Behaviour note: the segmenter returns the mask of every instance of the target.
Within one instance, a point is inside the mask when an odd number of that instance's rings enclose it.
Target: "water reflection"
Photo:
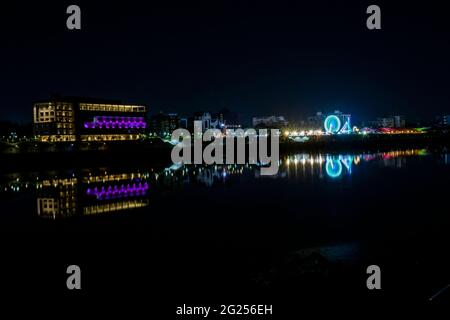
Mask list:
[[[0,197],[9,199],[22,194],[30,194],[35,200],[38,217],[54,219],[79,215],[92,215],[119,212],[127,212],[134,209],[150,206],[152,197],[159,197],[158,193],[173,192],[183,192],[183,188],[213,187],[218,184],[230,184],[239,183],[245,178],[247,183],[254,183],[255,179],[265,178],[292,179],[321,179],[325,182],[338,180],[351,175],[355,168],[369,162],[375,162],[384,167],[402,168],[409,157],[427,156],[427,151],[422,149],[407,150],[364,154],[299,154],[287,156],[280,159],[279,173],[275,176],[260,176],[258,167],[251,165],[212,165],[208,166],[198,165],[184,166],[172,165],[165,168],[114,169],[108,168],[67,170],[63,172],[45,172],[13,174],[4,174],[1,178],[1,188]],[[442,163],[447,164],[448,154],[441,155]]]
[[[402,150],[386,152],[359,154],[297,154],[284,157],[280,162],[279,177],[299,177],[316,176],[320,178],[324,178],[324,173],[328,178],[335,179],[352,174],[353,166],[357,166],[363,163],[378,160],[380,164],[386,167],[390,167],[401,168],[406,162],[408,157],[424,156],[428,154],[427,150],[423,149],[414,149],[410,150]]]
[[[327,173],[329,177],[335,178],[341,176],[342,172],[342,165],[340,159],[328,159],[326,163],[326,173]]]
[[[120,173],[115,173],[109,174],[106,170],[102,173],[95,173],[85,170],[76,173],[72,173],[72,177],[52,178],[45,178],[37,181],[36,186],[37,208],[37,212],[40,217],[48,218],[69,217],[79,214],[84,215],[89,215],[128,210],[147,206],[149,203],[147,196],[147,192],[149,185],[147,181],[149,175],[138,172]]]

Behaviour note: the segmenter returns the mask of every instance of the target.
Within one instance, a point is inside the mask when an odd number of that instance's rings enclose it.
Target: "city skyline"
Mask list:
[[[280,114],[294,120],[307,117],[322,109],[325,113],[337,109],[353,114],[356,121],[369,120],[383,115],[404,114],[411,118],[431,118],[448,113],[450,99],[447,95],[450,45],[440,37],[448,28],[443,10],[424,8],[411,4],[394,4],[381,2],[383,28],[372,32],[365,27],[365,4],[343,5],[336,1],[326,1],[320,4],[242,4],[217,1],[213,3],[195,2],[191,4],[133,4],[124,8],[118,4],[79,3],[82,11],[82,30],[70,31],[65,28],[66,5],[43,3],[29,5],[25,13],[19,5],[8,4],[2,14],[2,40],[0,46],[5,63],[1,85],[3,89],[0,119],[26,122],[31,120],[30,107],[36,100],[45,99],[54,94],[115,98],[147,105],[151,112],[168,111],[185,114],[200,110],[228,108],[242,114],[243,120],[249,122],[252,117]]]
[[[223,111],[234,114],[238,120],[235,124],[231,124],[231,127],[238,125],[238,127],[255,127],[255,123],[256,119],[282,118],[285,122],[282,127],[290,127],[294,126],[301,127],[306,127],[320,118],[321,123],[327,115],[341,114],[342,110],[327,108],[325,112],[322,110],[318,110],[307,116],[287,117],[275,111],[270,114],[263,114],[258,116],[250,115],[244,118],[241,113],[227,107],[219,108],[209,108],[202,110],[191,110],[181,114],[170,109],[162,110],[153,110],[145,106],[147,110],[145,113],[150,123],[162,116],[167,117],[176,117],[180,127],[186,127],[188,122],[196,117],[197,113],[213,115],[215,120]],[[352,115],[354,119],[352,123],[358,127],[387,127],[421,127],[446,125],[450,114],[448,113],[437,114],[424,118],[413,117],[409,114],[398,114],[394,112],[378,114],[370,118],[361,119],[360,114]],[[35,101],[31,106],[30,110],[37,104],[46,101],[61,101],[65,100],[70,101],[78,99],[87,99],[93,101],[105,101],[109,103],[123,104],[123,101],[119,99],[108,99],[70,96],[68,97],[58,95],[45,99]],[[34,124],[32,111],[31,116],[26,119],[18,119],[6,118],[0,119],[0,123],[11,128],[19,126],[30,126]],[[402,125],[397,124],[401,117]],[[144,105],[142,104],[132,103],[136,105]]]
[[[450,300],[448,245],[450,241],[450,216],[446,213],[450,174],[450,25],[445,4],[406,1],[332,0],[302,1],[249,0],[139,1],[62,1],[57,4],[44,0],[31,3],[3,2],[0,11],[0,168],[1,234],[5,237],[1,272],[6,276],[2,286],[10,299],[28,307],[28,296],[49,314],[58,306],[70,305],[79,310],[98,305],[102,312],[124,307],[127,313],[140,309],[163,319],[196,316],[299,319],[310,306],[314,312],[343,310],[347,317],[357,304],[376,310],[421,306],[432,307]],[[143,292],[158,293],[150,300]]]

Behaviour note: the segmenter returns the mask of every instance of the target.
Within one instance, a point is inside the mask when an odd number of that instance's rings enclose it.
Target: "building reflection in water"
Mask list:
[[[149,187],[148,178],[148,174],[136,173],[131,173],[109,174],[106,172],[94,174],[85,171],[80,173],[78,177],[64,178],[58,178],[44,179],[36,184],[37,196],[37,212],[40,217],[54,218],[63,217],[68,217],[76,215],[89,215],[121,211],[148,206],[149,202],[147,195]]]
[[[54,218],[62,216],[71,216],[76,214],[77,210],[77,190],[78,182],[77,178],[72,178],[58,179],[52,179],[44,180],[36,185],[37,191],[37,212],[40,217],[49,217]]]
[[[363,163],[374,161],[383,167],[401,168],[410,156],[420,156],[427,155],[427,151],[423,149],[364,154],[299,154],[287,156],[280,159],[278,175],[272,176],[259,176],[260,168],[256,165],[192,165],[186,166],[174,165],[158,170],[152,168],[125,170],[93,169],[33,174],[6,174],[1,177],[0,184],[1,189],[0,196],[10,197],[35,190],[37,213],[40,217],[53,219],[81,215],[90,215],[123,212],[134,209],[149,206],[151,196],[157,196],[166,192],[181,192],[183,188],[199,186],[208,187],[218,184],[227,184],[240,183],[234,178],[243,179],[265,178],[298,179],[306,181],[316,179],[338,180],[343,177],[350,176],[355,168]],[[446,164],[447,155],[442,158]]]

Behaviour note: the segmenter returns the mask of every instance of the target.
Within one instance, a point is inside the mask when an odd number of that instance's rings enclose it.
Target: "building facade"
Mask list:
[[[377,118],[377,126],[379,127],[390,128],[394,128],[394,118],[392,117],[381,117]]]
[[[150,118],[150,132],[153,134],[163,138],[171,136],[172,132],[179,128],[180,128],[180,119],[177,113],[170,113],[166,114],[161,112],[156,115]]]
[[[36,103],[33,108],[33,127],[35,136],[37,136],[39,140],[43,142],[66,141],[76,141],[75,119],[74,104],[69,102],[55,102],[44,102]]]
[[[394,120],[394,124],[395,128],[405,128],[406,126],[406,121],[405,116],[399,115],[395,115],[397,116],[393,116]]]
[[[228,129],[238,129],[242,127],[240,120],[239,114],[230,110],[226,108],[224,108],[220,110],[214,115],[214,118],[218,119],[218,123],[221,128]]]
[[[404,128],[406,125],[406,121],[404,116],[398,115],[393,116],[383,117],[377,118],[377,122],[376,122],[378,127],[387,128]]]
[[[274,127],[280,128],[288,125],[288,123],[284,117],[285,116],[271,116],[267,117],[253,117],[252,122],[253,126],[255,127],[259,126]]]
[[[33,124],[34,134],[40,142],[64,142],[87,141],[112,141],[137,140],[141,138],[147,128],[146,107],[141,105],[132,105],[122,104],[118,102],[106,102],[83,98],[60,98],[49,101],[38,102],[34,104],[33,111]]]
[[[213,120],[210,112],[207,112],[199,111],[194,113],[191,121],[190,126],[194,127],[194,121],[201,121],[202,125],[202,130],[203,132],[209,129],[213,129],[212,122],[214,122],[214,120]]]

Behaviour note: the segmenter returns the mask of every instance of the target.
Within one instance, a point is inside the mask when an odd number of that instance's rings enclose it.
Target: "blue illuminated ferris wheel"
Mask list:
[[[339,118],[335,115],[330,115],[325,119],[324,123],[324,127],[326,132],[329,133],[338,133],[339,130],[341,126],[341,122]]]
[[[350,126],[350,122],[351,116],[349,115],[338,114],[334,114],[326,117],[324,123],[324,128],[327,134],[340,134],[344,133],[347,134],[352,132],[352,130]]]

